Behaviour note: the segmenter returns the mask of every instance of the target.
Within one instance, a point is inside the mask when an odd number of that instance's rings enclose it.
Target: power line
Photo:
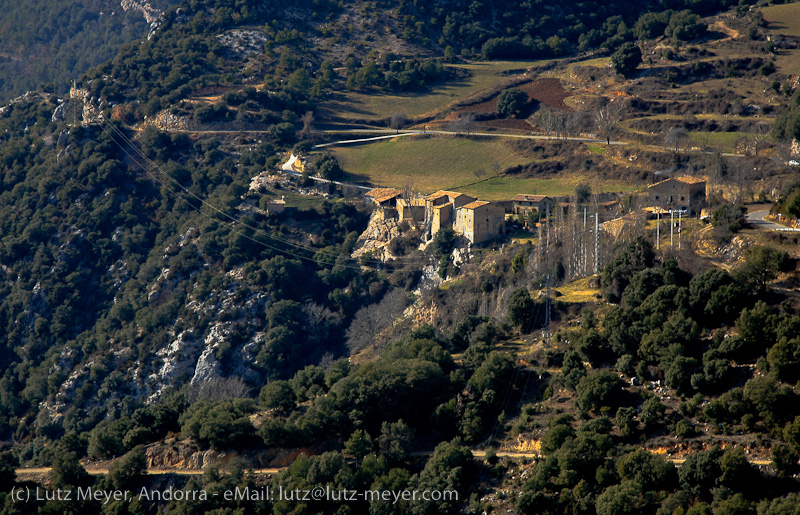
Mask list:
[[[298,249],[314,253],[318,253],[321,249],[300,244],[284,238],[268,234],[262,229],[251,225],[237,217],[229,214],[218,208],[190,190],[164,171],[135,145],[124,133],[103,118],[104,122],[110,126],[116,136],[133,149],[136,154],[160,174],[176,185],[179,189],[213,211],[234,223],[237,223],[253,231],[264,233],[266,237]],[[246,234],[231,228],[233,232],[273,250],[317,263],[335,265],[361,270],[361,266],[354,266],[341,263],[331,263],[293,253],[286,250],[271,246]],[[177,195],[177,192],[151,173],[147,168],[128,152],[126,148],[115,139],[108,131],[105,126],[101,126],[104,133],[108,136],[138,165],[151,177],[166,188],[172,193]],[[387,265],[383,261],[364,259],[359,261],[364,267],[368,264],[381,265]],[[191,207],[203,215],[215,221],[219,220],[204,213],[198,208],[182,198]]]
[[[148,175],[201,215],[216,222],[221,222],[216,218],[205,213],[164,183],[159,177],[153,174],[115,138],[105,127],[100,126],[104,133],[135,163]],[[341,263],[330,262],[294,253],[268,244],[236,229],[231,225],[230,231],[271,250],[319,264],[344,267],[361,270],[361,268]],[[238,222],[254,231],[260,231],[270,238],[280,241],[280,239],[271,236],[261,229],[253,227],[226,213],[207,202],[178,183],[183,191],[214,211],[230,219],[234,224]],[[112,126],[115,134],[130,146],[135,149],[137,154],[152,164],[154,168],[174,182],[178,182],[164,172],[144,154],[136,148],[134,144],[117,129]],[[311,250],[306,247],[302,250]]]

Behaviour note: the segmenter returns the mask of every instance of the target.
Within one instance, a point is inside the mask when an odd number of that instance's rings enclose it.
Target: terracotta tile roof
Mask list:
[[[466,209],[473,210],[478,208],[489,204],[489,202],[483,201],[474,201],[463,206],[462,205],[460,209]]]
[[[377,202],[381,203],[401,195],[403,194],[403,191],[398,189],[392,188],[376,188],[366,193],[366,196],[371,197]]]
[[[465,194],[457,192],[442,190],[438,191],[425,197],[425,199],[430,201],[438,199],[442,197],[446,196],[450,197],[454,199],[462,196],[466,196]]]
[[[550,197],[542,195],[533,195],[517,194],[511,201],[523,201],[536,202],[540,202],[545,199],[550,199]]]
[[[675,180],[689,184],[697,184],[706,182],[705,179],[696,177],[686,176],[681,176],[683,177],[679,177]]]
[[[648,187],[650,188],[655,186],[660,185],[673,180],[687,184],[693,184],[706,183],[705,179],[701,178],[694,177],[688,176],[681,176],[681,177],[665,179],[649,186]]]
[[[381,199],[386,200],[403,193],[402,190],[397,189],[393,188],[375,188],[366,193],[366,196],[373,198],[377,201],[383,201]]]

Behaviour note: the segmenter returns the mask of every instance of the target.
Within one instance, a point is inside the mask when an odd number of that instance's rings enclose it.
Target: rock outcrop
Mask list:
[[[391,240],[401,234],[397,221],[393,218],[383,218],[381,210],[376,209],[371,216],[366,230],[359,236],[354,250],[351,255],[354,258],[359,258],[363,255],[371,253],[375,259],[379,259],[384,261],[390,257],[387,247]]]

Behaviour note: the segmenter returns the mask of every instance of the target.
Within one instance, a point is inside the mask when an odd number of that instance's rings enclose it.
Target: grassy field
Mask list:
[[[348,180],[367,181],[376,186],[402,187],[410,177],[413,182],[414,190],[427,192],[469,184],[478,180],[473,171],[481,169],[490,175],[493,163],[498,163],[502,169],[531,161],[510,150],[503,141],[496,139],[479,140],[448,138],[402,138],[395,140],[388,140],[357,146],[332,147],[332,151],[349,175]]]
[[[563,295],[556,298],[558,301],[568,303],[579,303],[596,302],[599,300],[596,296],[600,294],[600,290],[592,287],[589,284],[593,277],[585,277],[571,282],[557,288],[557,291]]]
[[[358,182],[368,182],[374,186],[389,187],[403,187],[410,178],[415,190],[427,193],[442,189],[454,189],[484,200],[507,200],[519,193],[553,195],[573,195],[576,186],[581,183],[591,184],[597,192],[623,192],[636,190],[635,186],[622,181],[602,181],[584,174],[565,174],[556,179],[535,179],[500,177],[491,177],[494,163],[504,169],[515,165],[527,163],[532,160],[510,150],[503,141],[496,139],[480,140],[449,138],[406,139],[402,138],[357,146],[332,147],[331,149],[348,175],[347,180]],[[487,173],[479,180],[473,171],[483,170]]]
[[[768,23],[768,27],[771,33],[789,36],[800,36],[800,3],[789,3],[791,4],[776,5],[761,9],[765,19]],[[796,74],[800,73],[800,53],[796,50],[779,50],[777,53],[776,66],[779,71],[788,74]]]
[[[385,118],[402,111],[411,118],[435,112],[480,91],[491,87],[507,78],[504,74],[510,70],[523,69],[546,61],[496,61],[491,62],[447,66],[464,69],[470,72],[470,77],[435,86],[425,91],[417,93],[397,94],[345,92],[342,97],[321,104],[322,113],[334,113],[345,118],[364,119],[376,119]]]
[[[602,181],[595,178],[574,174],[576,175],[565,175],[557,179],[520,179],[503,177],[490,179],[458,188],[458,191],[489,201],[494,200],[508,200],[518,194],[535,194],[555,196],[572,195],[575,191],[575,187],[581,183],[586,183],[592,186],[593,191],[600,192],[620,192],[635,191],[637,186],[621,181]]]
[[[770,30],[777,33],[789,36],[800,36],[800,3],[789,3],[767,7],[761,10],[768,24]]]
[[[721,152],[733,152],[736,142],[743,137],[748,136],[750,133],[740,132],[705,132],[691,131],[689,137],[692,142],[698,146],[706,146],[710,148],[715,149]]]

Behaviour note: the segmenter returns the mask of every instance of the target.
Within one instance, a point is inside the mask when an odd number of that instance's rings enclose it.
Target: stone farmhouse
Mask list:
[[[687,176],[670,178],[649,186],[648,190],[649,198],[649,206],[661,208],[665,210],[686,210],[689,216],[699,215],[702,209],[707,206],[706,191],[706,183],[703,179]]]
[[[505,209],[498,203],[479,201],[474,197],[457,192],[442,190],[422,198],[408,199],[402,198],[402,190],[387,188],[376,188],[366,194],[379,207],[379,216],[385,219],[392,218],[406,221],[413,225],[422,227],[432,236],[442,229],[449,228],[473,243],[480,243],[494,238],[502,234],[505,228]]]
[[[555,200],[550,197],[542,195],[533,195],[517,194],[512,200],[512,211],[516,216],[521,214],[525,216],[534,211],[546,214],[552,212],[553,207],[555,204]]]

